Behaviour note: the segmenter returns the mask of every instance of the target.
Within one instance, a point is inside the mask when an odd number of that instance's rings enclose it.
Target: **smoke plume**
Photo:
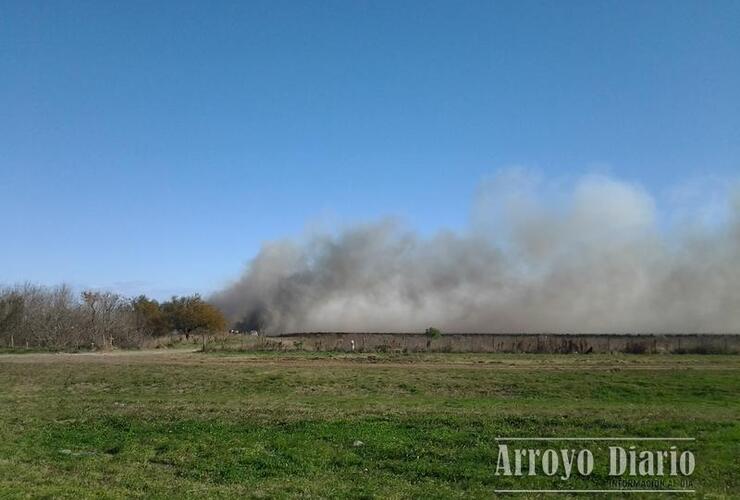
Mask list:
[[[657,210],[655,198],[639,187],[606,177],[588,176],[564,187],[521,171],[506,171],[484,182],[475,200],[469,227],[461,232],[443,231],[432,237],[422,237],[392,219],[357,226],[335,233],[313,234],[300,243],[289,240],[266,243],[240,278],[210,299],[243,329],[260,329],[270,334],[294,331],[420,331],[432,325],[446,332],[661,333],[723,333],[740,331],[740,198],[737,191],[717,192],[685,188],[673,190],[667,197],[668,210]]]

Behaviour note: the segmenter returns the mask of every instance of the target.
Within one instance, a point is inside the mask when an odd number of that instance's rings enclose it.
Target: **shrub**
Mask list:
[[[430,338],[435,339],[441,337],[442,333],[439,329],[432,327],[430,327],[425,330],[425,335]]]
[[[169,327],[174,330],[184,333],[188,335],[196,330],[217,331],[225,330],[227,322],[222,313],[214,306],[202,300],[200,296],[196,295],[183,297],[173,297],[169,302],[164,302],[161,306],[161,310]]]

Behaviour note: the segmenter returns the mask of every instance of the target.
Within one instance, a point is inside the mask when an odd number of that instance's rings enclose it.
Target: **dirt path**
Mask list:
[[[163,362],[174,361],[180,359],[185,360],[188,356],[198,353],[198,349],[175,349],[171,350],[153,349],[151,350],[118,350],[106,352],[92,352],[70,353],[59,352],[55,353],[22,353],[0,354],[0,363],[6,362],[27,363],[55,363],[59,362],[66,363],[72,362],[89,363],[121,363]]]
[[[542,357],[502,355],[471,355],[470,359],[462,355],[446,359],[444,355],[424,359],[412,358],[406,359],[375,357],[365,355],[332,357],[312,357],[310,352],[304,355],[268,356],[246,354],[203,354],[197,349],[126,350],[105,352],[0,354],[0,366],[4,363],[31,363],[48,364],[65,363],[127,365],[152,364],[175,364],[225,366],[264,366],[305,368],[314,368],[318,366],[344,368],[411,369],[457,369],[550,371],[599,370],[667,370],[686,369],[719,370],[740,370],[740,356],[724,357],[722,363],[713,357],[656,356],[627,358],[623,357],[561,356],[539,355]]]

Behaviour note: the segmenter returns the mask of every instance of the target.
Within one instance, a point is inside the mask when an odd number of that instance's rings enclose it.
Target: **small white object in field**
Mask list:
[[[355,341],[353,340],[351,340],[351,349],[353,353],[355,350]]]
[[[356,447],[360,447],[364,445],[363,441],[357,440],[353,442],[353,446]]]

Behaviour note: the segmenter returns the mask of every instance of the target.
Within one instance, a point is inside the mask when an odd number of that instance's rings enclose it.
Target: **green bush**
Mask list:
[[[427,337],[435,339],[441,337],[442,333],[439,329],[432,327],[430,327],[425,330],[425,334]]]

